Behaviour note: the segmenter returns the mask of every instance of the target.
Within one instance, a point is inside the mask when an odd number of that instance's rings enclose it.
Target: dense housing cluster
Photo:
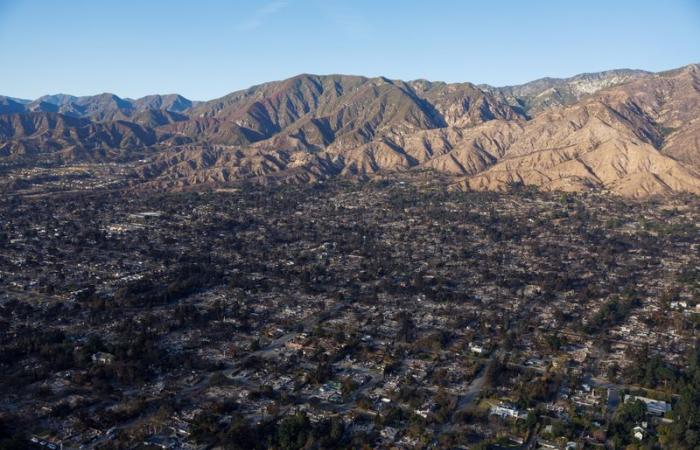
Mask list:
[[[679,448],[700,446],[699,392],[700,374],[695,338],[700,322],[700,260],[698,256],[700,208],[694,199],[638,203],[592,194],[541,193],[516,185],[506,194],[449,192],[413,177],[360,183],[335,182],[302,187],[243,187],[226,191],[128,195],[114,191],[0,197],[0,439],[0,448],[35,445],[69,448],[194,448],[210,445],[232,448],[600,448],[604,445]]]

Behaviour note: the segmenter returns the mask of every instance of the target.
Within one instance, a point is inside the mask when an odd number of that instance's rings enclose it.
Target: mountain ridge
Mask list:
[[[685,192],[700,193],[700,67],[693,64],[661,73],[626,69],[581,74],[565,79],[543,78],[517,86],[495,87],[470,83],[447,83],[424,80],[403,81],[380,77],[300,74],[292,78],[260,84],[209,101],[193,102],[176,94],[123,99],[111,93],[81,98],[60,94],[20,103],[8,97],[0,97],[0,159],[30,165],[33,157],[64,164],[83,159],[129,161],[129,155],[139,156],[132,173],[145,185],[184,188],[202,185],[224,185],[247,181],[267,183],[288,182],[313,182],[337,176],[365,178],[392,171],[427,169],[454,177],[453,189],[504,189],[514,183],[532,184],[544,189],[578,190],[596,189],[636,198]]]

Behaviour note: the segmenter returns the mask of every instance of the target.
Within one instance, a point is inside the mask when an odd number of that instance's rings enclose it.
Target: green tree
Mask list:
[[[295,450],[303,448],[309,437],[311,430],[311,424],[306,414],[298,413],[294,415],[286,417],[280,422],[277,428],[277,441],[278,445],[281,450]]]

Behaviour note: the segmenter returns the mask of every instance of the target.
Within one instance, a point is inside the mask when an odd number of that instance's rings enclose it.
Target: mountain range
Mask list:
[[[514,184],[534,185],[545,190],[598,190],[636,199],[682,192],[700,194],[700,66],[695,64],[660,73],[633,70],[617,70],[579,75],[564,79],[545,78],[517,86],[497,87],[467,83],[446,83],[423,80],[408,81],[340,75],[301,75],[285,80],[262,84],[206,102],[193,102],[179,95],[153,95],[134,100],[107,94],[93,96],[47,95],[32,101],[0,96],[0,164],[6,167],[57,166],[103,162],[125,164],[136,185],[164,189],[233,185],[242,182],[275,183],[310,183],[334,177],[367,178],[399,171],[426,170],[449,176],[451,189],[476,190],[503,190]]]

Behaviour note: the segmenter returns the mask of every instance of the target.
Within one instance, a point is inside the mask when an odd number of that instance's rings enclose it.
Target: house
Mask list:
[[[108,365],[113,363],[114,359],[114,355],[104,352],[96,352],[98,353],[94,353],[91,357],[93,362],[95,362],[102,365]]]
[[[484,347],[480,345],[472,343],[470,343],[468,349],[472,352],[480,355],[485,353],[486,351]]]
[[[490,410],[490,414],[498,416],[504,418],[519,418],[520,414],[519,410],[515,407],[507,404],[500,404],[498,405],[492,406]]]
[[[638,425],[632,429],[632,434],[635,439],[640,440],[640,441],[644,439],[646,432],[646,430],[642,427]]]
[[[667,402],[640,396],[625,395],[624,400],[625,403],[632,401],[638,400],[645,403],[648,413],[663,416],[666,412],[671,411],[671,405]]]
[[[670,303],[670,307],[673,309],[686,309],[688,306],[686,301],[673,301],[671,302]]]
[[[418,409],[414,410],[414,413],[425,419],[427,418],[430,412],[430,410],[425,410]]]
[[[302,350],[305,346],[303,344],[295,341],[290,341],[285,344],[285,347],[291,350],[296,351]]]

